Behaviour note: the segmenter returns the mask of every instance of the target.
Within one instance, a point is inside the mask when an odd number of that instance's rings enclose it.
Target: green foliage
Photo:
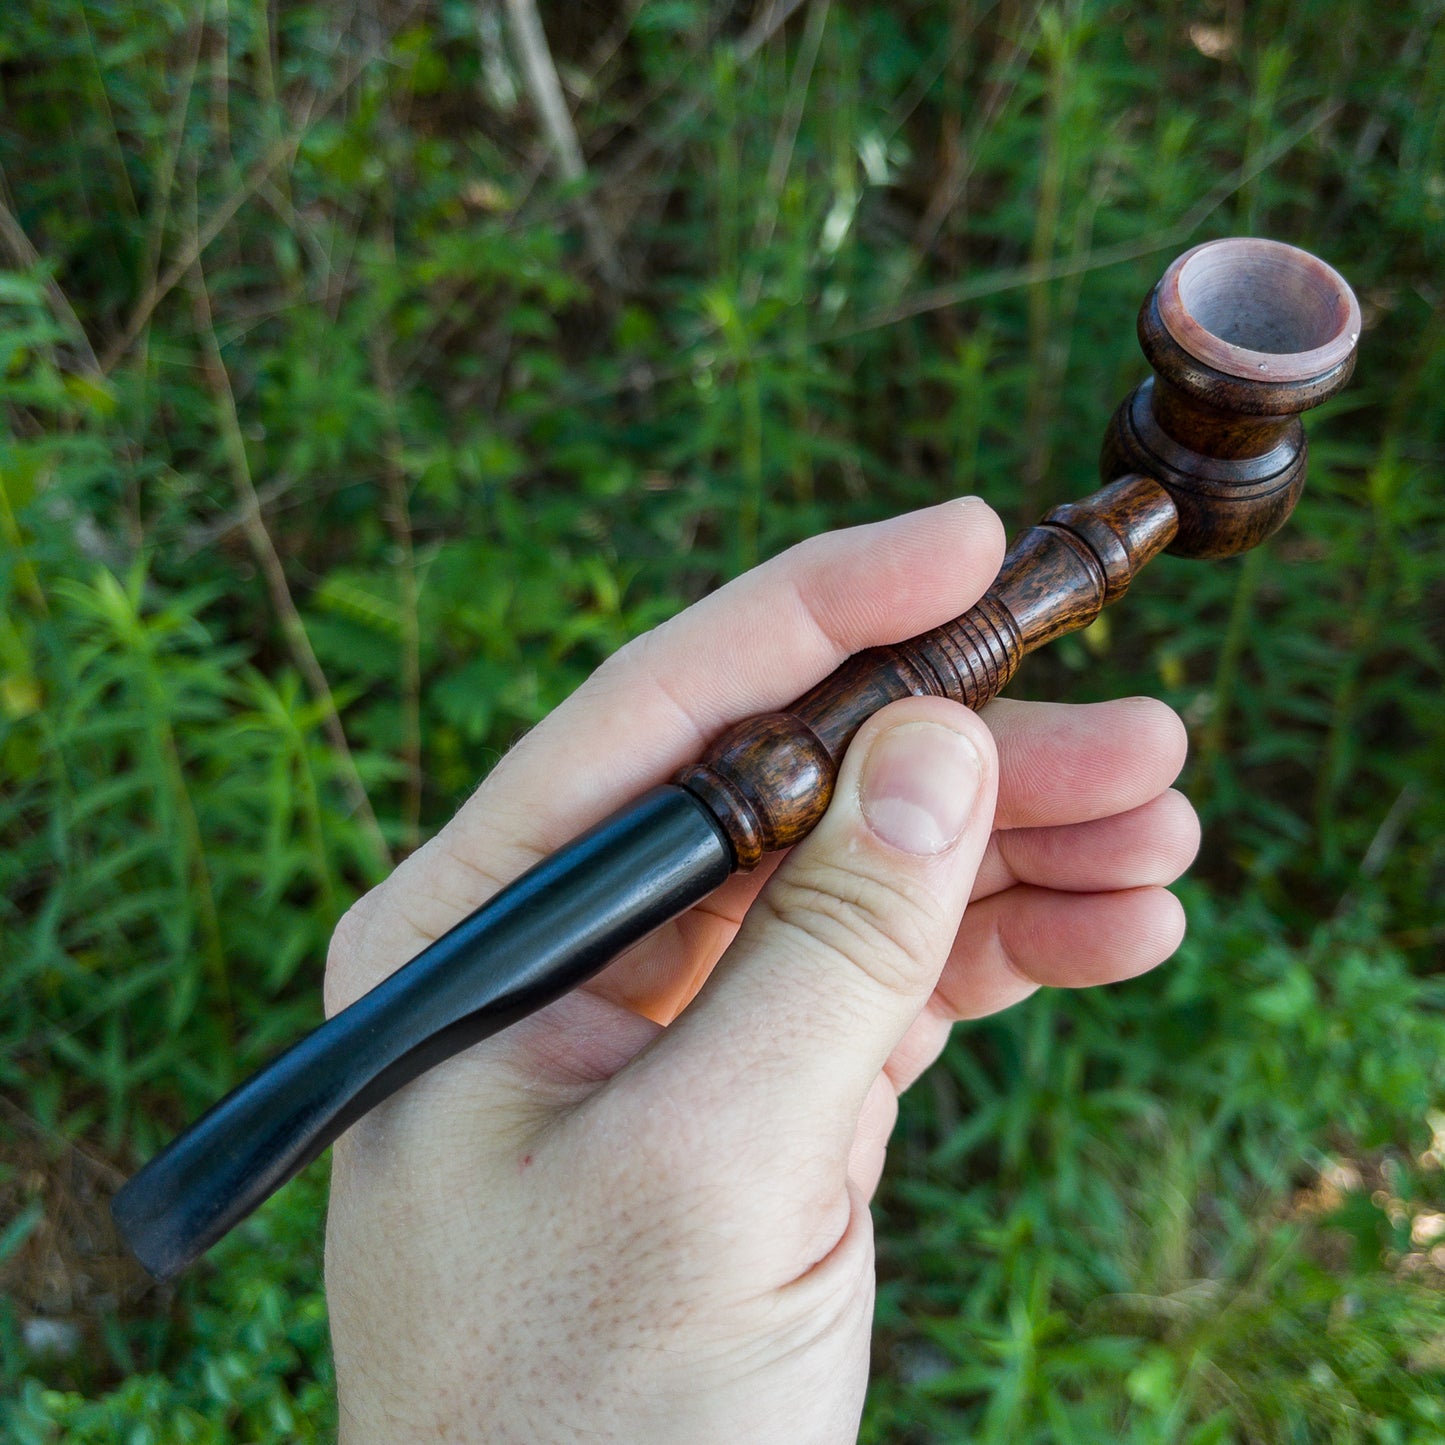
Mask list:
[[[593,181],[556,187],[495,7],[449,3],[373,7],[11,2],[0,35],[0,1117],[44,1157],[0,1171],[6,1436],[22,1440],[320,1439],[330,1426],[314,1177],[294,1185],[173,1299],[88,1296],[85,1230],[62,1230],[61,1167],[73,1144],[128,1169],[238,1076],[314,1020],[325,940],[343,907],[452,808],[506,747],[618,645],[735,571],[811,532],[977,490],[1016,524],[1090,486],[1103,421],[1141,370],[1129,320],[1170,254],[1216,233],[1267,232],[1319,250],[1355,282],[1367,315],[1357,383],[1313,424],[1311,485],[1287,533],[1236,564],[1159,563],[1117,614],[1032,660],[1016,691],[1062,698],[1156,692],[1185,715],[1196,753],[1185,783],[1208,822],[1185,953],[1161,975],[1096,997],[1043,998],[966,1032],[907,1108],[882,1204],[879,1370],[865,1431],[872,1440],[1421,1442],[1441,1438],[1441,1269],[1413,1222],[1440,1209],[1440,890],[1445,884],[1445,725],[1442,721],[1445,389],[1445,35],[1434,3],[1369,8],[1340,0],[1199,10],[1111,3],[810,5],[759,44],[768,6],[549,7],[546,17]],[[33,1317],[83,1319],[80,1354],[56,1360],[24,1344]],[[584,193],[627,284],[604,283],[577,205]]]
[[[1191,938],[1169,969],[1124,990],[1045,1001],[969,1028],[929,1087],[907,1100],[899,1138],[911,1167],[892,1181],[883,1218],[881,1319],[891,1367],[874,1393],[869,1439],[895,1441],[1434,1440],[1442,1429],[1439,1273],[1410,1232],[1445,1203],[1438,1156],[1438,1059],[1445,1044],[1445,992],[1372,937],[1327,925],[1304,950],[1288,943],[1262,905],[1224,909],[1190,886]]]
[[[160,1314],[130,1336],[110,1330],[105,1345],[126,1377],[115,1389],[91,1397],[83,1390],[48,1387],[35,1377],[21,1375],[15,1312],[8,1302],[0,1309],[0,1340],[6,1384],[14,1387],[14,1397],[0,1408],[6,1439],[17,1445],[103,1445],[230,1445],[237,1440],[320,1442],[335,1438],[336,1409],[327,1346],[326,1303],[320,1288],[320,1249],[314,1225],[323,1203],[324,1181],[313,1174],[270,1203],[219,1246],[201,1270],[202,1278],[181,1286],[185,1328],[177,1330]]]

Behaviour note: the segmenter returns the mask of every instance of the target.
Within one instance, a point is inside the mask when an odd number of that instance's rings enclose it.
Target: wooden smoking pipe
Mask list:
[[[1089,623],[1128,588],[1137,570],[1163,550],[1190,557],[1225,557],[1255,546],[1282,525],[1302,493],[1307,447],[1299,415],[1343,388],[1353,369],[1361,318],[1356,298],[1337,272],[1304,251],[1266,239],[1230,239],[1200,245],[1172,263],[1139,312],[1139,338],[1154,372],[1120,406],[1108,428],[1100,467],[1108,485],[1081,501],[1059,506],[1014,542],[992,587],[968,613],[922,636],[857,654],[786,710],[738,723],[670,784],[653,789],[523,875],[371,991],[238,1087],[162,1151],[117,1194],[112,1209],[123,1236],[146,1268],[163,1278],[175,1274],[240,1221],[364,1113],[424,1070],[563,995],[627,948],[772,851],[799,842],[824,814],[844,750],[867,716],[908,695],[944,695],[977,709],[1004,688],[1026,652]]]

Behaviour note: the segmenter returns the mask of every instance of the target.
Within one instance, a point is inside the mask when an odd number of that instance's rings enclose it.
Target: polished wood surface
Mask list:
[[[1166,491],[1151,479],[1130,475],[1077,503],[1061,505],[1013,542],[994,584],[970,611],[938,628],[900,643],[858,653],[784,712],[748,719],[724,733],[700,762],[682,770],[675,780],[706,802],[727,832],[740,869],[755,868],[764,853],[793,845],[808,833],[825,811],[841,756],[864,721],[886,704],[907,696],[946,696],[977,709],[1004,688],[1026,653],[1088,623],[1127,588],[1136,570],[1163,549],[1175,535],[1175,509]]]
[[[765,853],[799,842],[824,815],[842,754],[864,720],[888,703],[910,695],[946,696],[978,709],[1006,686],[1026,652],[1089,624],[1127,589],[1138,569],[1163,550],[1190,557],[1224,557],[1254,547],[1284,523],[1301,494],[1308,454],[1299,414],[1335,394],[1351,376],[1360,326],[1359,306],[1343,278],[1315,257],[1281,243],[1248,238],[1207,243],[1178,258],[1144,302],[1138,324],[1140,342],[1154,372],[1121,404],[1107,430],[1101,460],[1106,487],[1081,501],[1061,505],[1014,541],[991,588],[968,613],[924,635],[857,654],[788,708],[734,725],[675,780],[707,804],[730,839],[738,869],[753,869]]]

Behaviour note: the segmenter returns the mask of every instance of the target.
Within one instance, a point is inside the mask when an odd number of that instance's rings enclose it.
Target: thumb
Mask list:
[[[865,724],[846,753],[827,814],[810,836],[789,854],[749,911],[741,930],[697,999],[634,1065],[649,1092],[658,1086],[703,1111],[711,1137],[737,1131],[737,1143],[776,1147],[779,1129],[823,1144],[836,1130],[838,1146],[847,1151],[866,1095],[890,1054],[927,1002],[948,956],[991,831],[998,765],[991,735],[981,719],[959,704],[936,698],[909,698],[889,706]]]

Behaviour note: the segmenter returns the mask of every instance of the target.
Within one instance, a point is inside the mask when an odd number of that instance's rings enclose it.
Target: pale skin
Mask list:
[[[373,1442],[843,1442],[855,1439],[867,1378],[874,1281],[871,1210],[900,1096],[941,1053],[953,1023],[1016,1005],[1040,987],[1086,987],[1136,976],[1172,954],[1185,931],[1182,908],[1166,888],[1191,862],[1200,840],[1194,810],[1171,786],[1185,758],[1184,727],[1164,704],[1141,698],[1084,706],[996,701],[979,716],[943,699],[905,699],[869,720],[848,751],[827,816],[804,844],[724,888],[562,1001],[424,1076],[351,1129],[335,1148],[326,1270],[345,1445]],[[343,1007],[543,855],[696,756],[731,721],[783,706],[856,650],[922,632],[962,612],[984,591],[1002,559],[1003,528],[984,504],[967,498],[880,524],[817,537],[757,569],[625,648],[517,746],[443,830],[352,909],[332,940],[327,1008]]]

